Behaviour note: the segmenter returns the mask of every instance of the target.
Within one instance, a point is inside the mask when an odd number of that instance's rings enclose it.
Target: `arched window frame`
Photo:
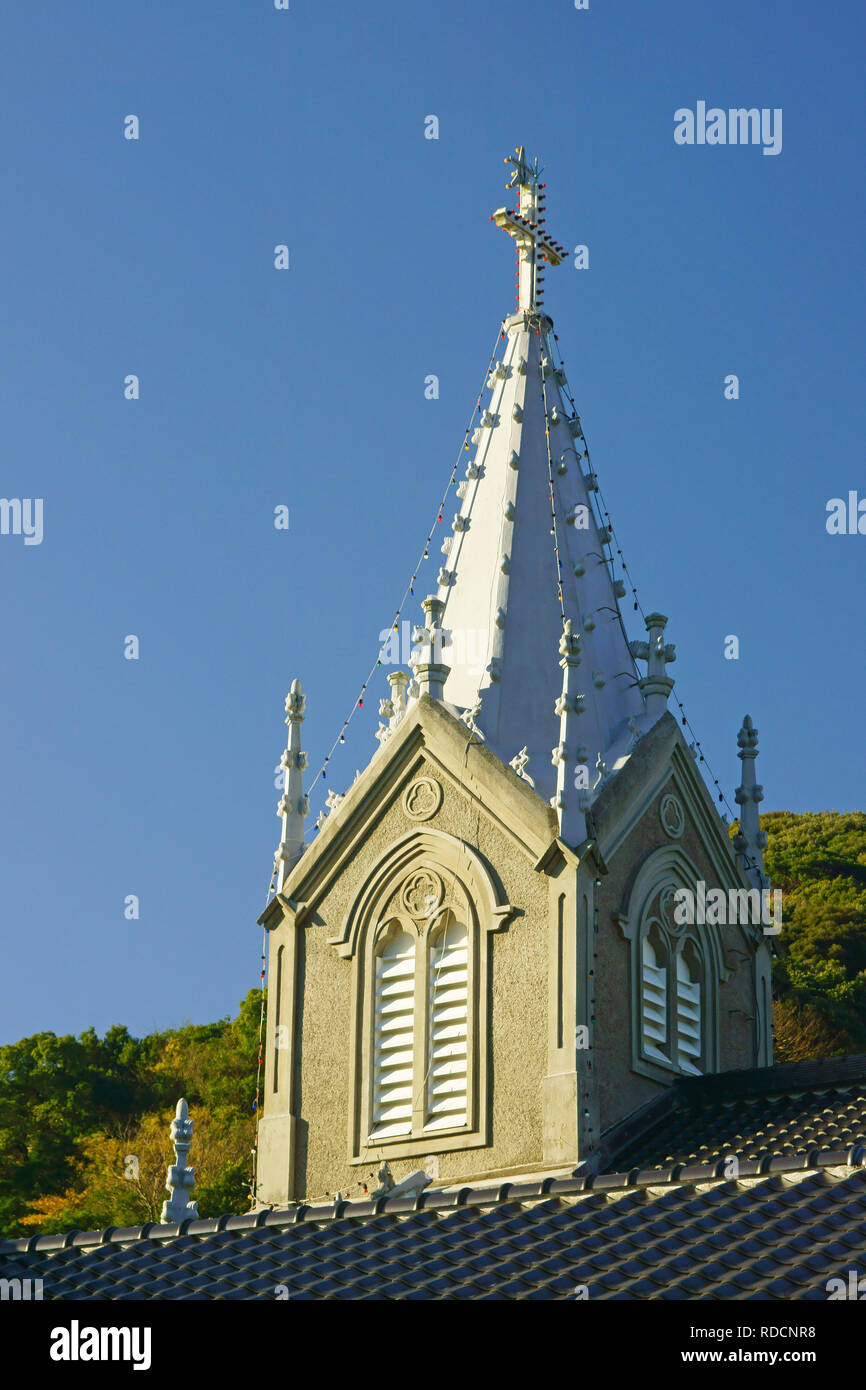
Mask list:
[[[678,1074],[691,1075],[703,1074],[707,1070],[708,1042],[708,1021],[712,1017],[703,945],[695,935],[676,936],[655,914],[646,918],[640,929],[640,973],[637,979],[639,1028],[638,1051],[640,1061]],[[654,968],[647,965],[647,947],[655,957]],[[663,1040],[658,1037],[661,1026],[660,1009],[663,1015]]]
[[[710,1072],[719,1070],[718,986],[729,979],[732,972],[726,961],[721,927],[710,924],[700,927],[678,928],[669,909],[670,896],[678,887],[693,885],[704,877],[680,846],[664,846],[649,856],[636,876],[625,911],[615,917],[630,947],[631,1066],[634,1072],[661,1081],[670,1081],[674,1075],[693,1074],[680,1066],[678,1056],[677,1001],[677,959],[680,951],[692,949],[700,963],[701,1045],[699,1071]],[[664,1055],[658,1055],[660,1049],[646,1046],[644,1033],[643,986],[643,942],[647,938],[662,942],[667,955],[667,1043]],[[661,909],[666,896],[669,910]]]
[[[490,1143],[490,1065],[489,1008],[491,949],[488,934],[506,927],[514,912],[493,872],[475,849],[441,831],[426,829],[413,832],[392,846],[377,862],[348,910],[339,935],[329,941],[339,954],[352,960],[354,978],[349,1089],[349,1163],[369,1164],[378,1157],[423,1156],[441,1151],[484,1146]],[[375,962],[380,941],[395,924],[416,934],[415,1037],[413,1052],[413,1114],[410,1132],[391,1135],[375,1134],[373,1094],[375,1045]],[[427,1124],[427,1073],[429,1037],[428,998],[430,979],[430,954],[438,932],[454,920],[465,923],[467,934],[467,1035],[465,1119],[451,1127]],[[407,885],[426,874],[441,886],[441,901],[421,913],[407,911]]]
[[[371,1006],[368,1116],[370,1144],[423,1139],[467,1131],[470,1125],[474,1097],[469,1063],[476,1051],[477,1010],[474,1006],[475,952],[467,913],[458,914],[452,905],[421,924],[409,916],[391,913],[375,931],[369,1009]],[[459,1097],[464,1101],[448,1123],[448,1112],[437,1108],[446,1103],[442,1088],[455,1085],[445,1069],[453,1068],[462,1061],[465,1086]],[[456,972],[438,952],[445,936],[460,932],[459,956],[465,957],[465,967]],[[450,1029],[460,1028],[460,1033],[440,1044],[435,1058],[435,1013],[446,1007],[461,1018],[449,1018],[445,1026]],[[384,1059],[388,1009],[397,1026],[391,1032],[398,1040],[399,1062],[388,1066]],[[403,947],[393,958],[395,974],[385,986],[381,964],[391,944]],[[443,1000],[443,994],[454,995],[448,974],[460,974],[455,998]],[[448,1047],[454,1056],[445,1056],[444,1047]],[[406,1037],[406,1022],[412,1033]]]

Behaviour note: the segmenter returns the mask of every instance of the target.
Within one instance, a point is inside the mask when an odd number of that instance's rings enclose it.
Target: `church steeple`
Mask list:
[[[435,1182],[450,1186],[601,1161],[600,1140],[680,1077],[771,1060],[770,953],[761,933],[703,920],[699,933],[679,931],[677,893],[708,885],[727,903],[753,881],[761,850],[754,765],[757,736],[747,719],[740,736],[742,829],[735,856],[676,721],[667,711],[674,654],[661,613],[647,616],[645,640],[629,643],[619,603],[627,590],[611,556],[613,535],[543,302],[542,267],[561,262],[564,252],[544,231],[538,166],[519,151],[512,161],[520,208],[493,214],[518,247],[518,305],[503,323],[466,472],[460,483],[435,592],[423,597],[407,673],[393,670],[379,707],[378,748],[344,797],[330,789],[317,836],[304,851],[300,686],[290,694],[280,887],[258,921],[270,932],[264,1111],[259,1124],[258,1200],[278,1204],[367,1187],[384,1159],[406,1191],[432,1158]],[[390,630],[398,633],[404,598]]]
[[[518,309],[502,324],[502,353],[486,383],[491,395],[472,440],[477,449],[457,490],[459,505],[439,575],[442,649],[435,674],[447,666],[443,700],[461,713],[469,709],[489,748],[506,764],[523,750],[537,791],[548,802],[564,792],[562,763],[551,761],[560,731],[557,704],[563,692],[559,643],[567,624],[580,641],[581,663],[568,671],[569,699],[580,702],[580,751],[592,769],[602,761],[611,771],[626,752],[636,723],[647,728],[647,711],[621,616],[610,553],[611,533],[592,506],[596,477],[584,469],[583,432],[579,418],[566,406],[562,392],[567,382],[554,344],[552,319],[541,309],[544,267],[562,263],[566,251],[544,230],[543,191],[537,160],[530,166],[521,147],[513,158],[510,185],[519,191],[518,209],[499,208],[491,219],[516,240],[518,255]],[[570,777],[582,776],[572,763]]]

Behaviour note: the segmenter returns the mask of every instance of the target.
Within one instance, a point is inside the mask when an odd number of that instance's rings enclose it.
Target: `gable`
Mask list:
[[[738,864],[727,831],[674,717],[668,712],[644,736],[623,768],[602,790],[591,810],[592,827],[604,862],[612,863],[617,853],[663,793],[674,796],[683,813],[683,823],[688,823],[702,846],[715,878],[725,887],[751,887]],[[672,825],[675,829],[680,818],[674,806]]]
[[[557,833],[556,813],[521,778],[486,749],[450,711],[426,695],[421,697],[349,790],[285,882],[282,892],[260,920],[272,927],[281,915],[279,900],[293,905],[300,923],[306,919],[350,863],[369,860],[371,847],[393,843],[422,827],[442,829],[447,822],[451,832],[483,852],[486,835],[506,845],[505,857],[517,851],[528,863],[536,863]]]

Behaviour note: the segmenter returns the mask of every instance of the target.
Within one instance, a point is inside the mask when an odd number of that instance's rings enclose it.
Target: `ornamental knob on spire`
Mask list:
[[[566,254],[565,249],[544,230],[544,184],[539,182],[540,169],[537,158],[529,165],[522,146],[504,161],[514,166],[507,188],[518,190],[519,205],[516,210],[501,208],[495,211],[491,219],[515,239],[518,254],[517,295],[517,309],[535,314],[543,303],[544,266],[561,264]]]
[[[767,843],[766,833],[761,831],[758,807],[764,796],[763,787],[756,782],[756,762],[758,751],[758,731],[754,726],[750,716],[746,715],[738,735],[739,757],[742,763],[742,780],[735,793],[735,799],[740,808],[740,831],[734,838],[734,847],[741,865],[751,880],[761,889],[769,888],[769,881],[764,872],[763,851]]]
[[[307,766],[307,754],[301,750],[300,724],[304,721],[306,700],[299,680],[295,678],[285,702],[286,720],[289,730],[287,747],[280,758],[280,765],[284,772],[284,794],[277,806],[277,813],[282,819],[282,836],[276,855],[278,863],[277,890],[281,891],[286,876],[304,853],[304,821],[309,809],[308,802],[303,790],[303,772]]]
[[[187,1102],[183,1097],[177,1102],[175,1115],[170,1132],[175,1151],[176,1162],[167,1169],[166,1189],[170,1192],[170,1199],[162,1203],[161,1220],[163,1224],[178,1223],[191,1219],[198,1219],[198,1208],[195,1202],[188,1200],[188,1196],[195,1184],[195,1170],[187,1166],[187,1156],[191,1146],[193,1123],[189,1116]]]

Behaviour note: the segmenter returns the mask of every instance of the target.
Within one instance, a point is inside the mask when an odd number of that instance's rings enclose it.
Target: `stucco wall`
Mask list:
[[[631,946],[614,917],[627,909],[634,882],[644,862],[657,850],[669,847],[672,842],[662,829],[658,810],[663,795],[674,790],[673,780],[664,786],[612,858],[600,889],[596,1005],[596,1042],[602,1131],[657,1095],[665,1084],[634,1073],[631,1064]],[[752,961],[743,959],[745,950],[738,927],[722,928],[729,964],[735,968],[728,982],[719,985],[720,1071],[754,1066],[755,1033]],[[718,883],[716,872],[686,807],[684,831],[677,842],[693,862],[709,888]]]
[[[508,901],[520,911],[505,929],[482,935],[481,948],[492,952],[489,987],[492,1091],[491,1146],[438,1155],[439,1177],[445,1181],[541,1161],[541,1084],[546,1066],[546,1038],[548,891],[546,877],[533,869],[531,859],[487,817],[483,808],[431,761],[425,760],[411,775],[434,775],[446,788],[442,807],[424,826],[469,840],[499,878]],[[359,1179],[368,1179],[388,1152],[386,1145],[369,1155],[369,1166],[349,1164],[348,1117],[350,1107],[349,1042],[351,1032],[353,963],[339,955],[326,938],[336,935],[359,887],[382,854],[399,838],[418,828],[396,796],[354,857],[317,905],[311,924],[304,928],[300,991],[300,1056],[295,1060],[300,1116],[296,1173],[298,1197],[308,1197],[339,1191],[357,1194]],[[389,1160],[396,1179],[419,1167],[419,1158]]]

